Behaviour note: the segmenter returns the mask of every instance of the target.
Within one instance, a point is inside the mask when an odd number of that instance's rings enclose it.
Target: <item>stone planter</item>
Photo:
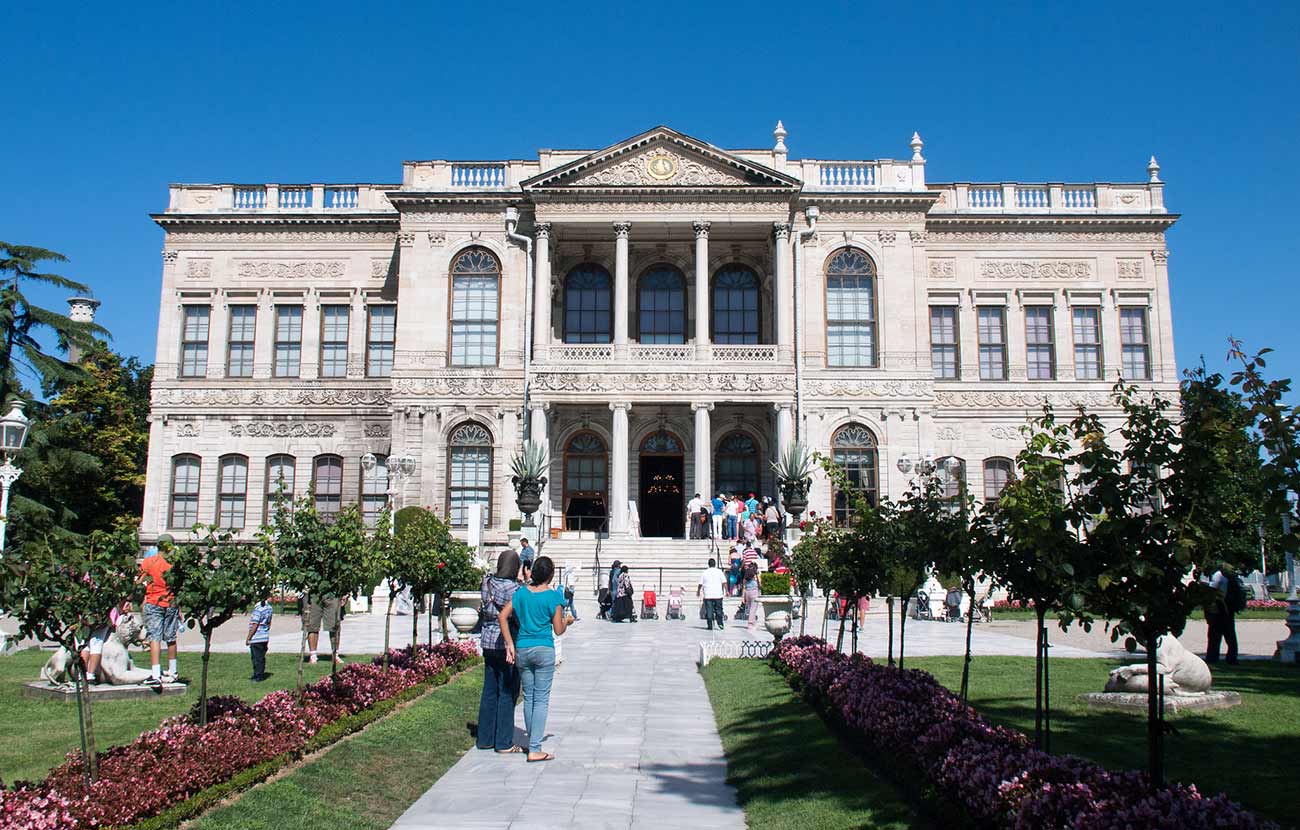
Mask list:
[[[788,594],[777,594],[775,595],[760,595],[758,599],[763,610],[765,627],[778,642],[791,628],[793,605],[793,597]]]
[[[782,497],[782,503],[786,512],[791,518],[791,524],[797,524],[799,518],[807,507],[808,503],[807,494],[810,482],[806,480],[780,480],[779,485]]]
[[[456,630],[458,639],[463,640],[468,639],[472,630],[479,621],[481,602],[480,592],[476,590],[453,591],[450,596],[450,609],[449,620]]]
[[[516,502],[518,508],[525,518],[524,526],[533,526],[532,515],[541,507],[541,493],[546,483],[545,477],[539,478],[526,478],[512,477],[512,482],[515,488],[517,497]]]

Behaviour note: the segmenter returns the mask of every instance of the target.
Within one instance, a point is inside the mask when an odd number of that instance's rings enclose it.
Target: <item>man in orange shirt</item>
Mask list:
[[[164,575],[171,567],[165,556],[173,549],[173,542],[170,536],[164,534],[159,540],[156,553],[143,559],[139,566],[139,576],[137,581],[145,585],[143,617],[150,645],[151,663],[151,683],[156,684],[175,682],[177,675],[177,638],[179,623],[178,610],[174,603],[174,598],[166,583]],[[160,659],[162,643],[167,643],[168,659],[168,669],[165,674],[161,673]]]

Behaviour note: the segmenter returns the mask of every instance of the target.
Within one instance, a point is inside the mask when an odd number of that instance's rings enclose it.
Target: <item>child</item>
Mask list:
[[[177,678],[177,639],[179,627],[179,612],[171,592],[165,581],[165,573],[172,567],[165,557],[172,550],[174,543],[170,536],[164,534],[159,538],[156,552],[140,561],[137,582],[146,585],[142,617],[150,643],[151,671],[150,684],[156,686],[175,682]],[[168,669],[164,675],[161,671],[161,652],[165,644],[168,658]]]
[[[267,600],[263,599],[254,608],[251,614],[246,642],[250,650],[253,672],[250,680],[254,682],[260,682],[269,677],[264,669],[269,642],[269,634],[273,613],[273,609]]]

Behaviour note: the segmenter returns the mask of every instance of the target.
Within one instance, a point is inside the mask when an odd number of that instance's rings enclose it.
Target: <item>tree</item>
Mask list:
[[[796,544],[790,550],[785,560],[790,571],[803,596],[809,596],[813,584],[826,587],[828,569],[827,540],[822,537],[822,528],[814,523],[810,530],[804,533]],[[800,634],[804,635],[808,611],[806,606],[800,618]]]
[[[448,525],[429,510],[408,513],[409,518],[399,525],[394,550],[395,569],[401,582],[411,588],[415,597],[436,592],[445,598],[453,591],[478,589],[483,573],[475,564],[468,546],[453,536]],[[448,636],[445,603],[444,610],[440,617],[440,626],[444,640]],[[413,646],[417,636],[413,632]]]
[[[89,350],[97,336],[108,336],[104,328],[92,322],[73,321],[66,316],[30,303],[24,292],[24,285],[52,286],[80,293],[89,293],[89,287],[70,278],[42,270],[44,263],[67,262],[62,254],[39,247],[0,242],[0,337],[0,403],[4,403],[10,395],[23,387],[23,377],[47,390],[54,382],[71,380],[79,375],[79,369],[74,365],[46,352],[39,338],[42,333],[53,334],[58,345],[65,350],[70,346]]]
[[[901,670],[905,665],[905,635],[907,612],[912,598],[935,572],[937,566],[960,542],[965,530],[965,512],[943,495],[943,484],[937,472],[919,475],[911,482],[907,491],[891,513],[895,530],[891,535],[893,542],[887,555],[888,582],[901,598],[898,666]]]
[[[232,532],[208,525],[201,540],[177,545],[170,558],[171,567],[164,576],[178,607],[186,618],[196,622],[204,642],[200,686],[199,725],[207,724],[208,699],[207,686],[212,633],[236,614],[269,597],[276,583],[277,571],[274,549],[266,544],[236,544]]]
[[[122,532],[112,534],[96,531],[80,542],[31,541],[6,558],[0,574],[0,603],[19,623],[18,637],[54,642],[66,649],[72,659],[78,690],[78,712],[81,724],[82,759],[88,784],[97,778],[97,761],[89,685],[81,650],[91,631],[108,623],[110,610],[133,595],[138,546],[134,533]]]

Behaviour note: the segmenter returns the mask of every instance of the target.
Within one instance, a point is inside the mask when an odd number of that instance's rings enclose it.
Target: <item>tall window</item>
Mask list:
[[[486,428],[476,423],[468,423],[455,428],[449,442],[449,462],[448,512],[453,526],[466,527],[469,521],[469,506],[476,503],[483,505],[483,521],[490,525],[492,465],[491,435]]]
[[[1056,374],[1053,328],[1053,310],[1051,306],[1027,306],[1025,310],[1027,365],[1028,380],[1053,380]]]
[[[750,493],[761,494],[760,469],[760,454],[754,439],[748,434],[741,432],[732,432],[724,437],[718,445],[716,459],[715,489],[721,492],[746,496]]]
[[[222,457],[219,462],[218,500],[217,523],[219,527],[233,530],[242,529],[245,524],[248,462],[246,457],[239,455],[228,455]]]
[[[1135,380],[1149,380],[1151,375],[1147,312],[1145,308],[1137,307],[1120,308],[1120,321],[1123,371],[1126,379]]]
[[[870,504],[876,504],[878,496],[878,452],[876,439],[869,429],[859,424],[848,424],[836,431],[832,438],[832,460],[843,470],[854,487],[862,493]],[[852,514],[852,505],[846,493],[835,491],[833,495],[833,520],[838,525],[846,525]]]
[[[313,464],[313,487],[315,495],[315,509],[323,520],[332,521],[342,508],[343,459],[336,455],[320,455],[315,458]]]
[[[460,254],[452,266],[451,364],[455,366],[495,366],[497,361],[500,267],[492,254],[482,248],[470,248]]]
[[[1102,354],[1100,330],[1100,308],[1091,306],[1072,308],[1072,320],[1074,351],[1075,373],[1077,379],[1098,380],[1102,378]]]
[[[295,487],[296,462],[294,456],[285,454],[277,454],[268,457],[266,462],[265,497],[263,514],[264,522],[269,522],[275,515],[277,500],[282,499],[286,510],[292,512]]]
[[[368,307],[367,346],[367,377],[387,377],[391,375],[394,357],[396,305],[373,305]]]
[[[362,517],[367,527],[375,527],[388,499],[389,474],[386,455],[376,455],[376,466],[368,472],[363,466],[361,472],[361,505]]]
[[[612,283],[609,273],[602,267],[594,263],[584,263],[571,270],[566,278],[564,288],[564,343],[612,343]]]
[[[984,502],[991,502],[996,501],[1011,479],[1013,468],[1011,460],[1006,458],[990,458],[985,460],[983,472],[984,486]]]
[[[189,530],[198,520],[198,503],[201,462],[198,456],[189,454],[173,456],[172,465],[171,498],[168,524],[170,528]]]
[[[350,305],[324,305],[322,309],[320,371],[320,377],[345,377],[347,373],[347,365],[350,311]]]
[[[208,350],[210,311],[208,306],[186,305],[184,309],[180,369],[181,377],[203,377],[206,373]]]
[[[638,282],[638,338],[641,343],[680,344],[685,342],[686,320],[685,304],[686,292],[684,275],[677,269],[669,265],[659,265],[644,274]]]
[[[574,435],[566,445],[564,455],[564,524],[566,529],[589,530],[602,528],[607,523],[608,453],[603,440],[597,435],[589,431],[582,431]]]
[[[742,265],[730,265],[722,268],[715,275],[712,291],[712,302],[713,342],[720,344],[755,344],[759,342],[760,324],[759,279],[752,270]]]
[[[302,320],[303,310],[301,306],[278,305],[276,309],[274,372],[275,377],[298,377],[300,373],[302,337]]]
[[[939,458],[936,462],[939,480],[941,487],[941,496],[947,503],[948,508],[954,512],[960,510],[962,506],[961,501],[966,489],[966,464],[964,459],[949,457]],[[947,469],[951,459],[955,460],[957,464],[956,470],[951,472]]]
[[[1005,308],[1001,306],[979,306],[978,311],[978,329],[980,376],[982,380],[1005,380],[1007,376],[1007,355],[1005,319]]]
[[[958,325],[957,320],[957,308],[953,306],[931,306],[930,311],[930,329],[932,366],[935,379],[958,379],[960,375]]]
[[[826,289],[827,361],[829,366],[874,366],[876,362],[876,330],[874,294],[875,270],[871,260],[862,252],[852,249],[844,249],[834,255],[827,266]]]
[[[229,311],[227,375],[231,377],[251,377],[253,373],[254,348],[256,319],[256,305],[231,305]]]

